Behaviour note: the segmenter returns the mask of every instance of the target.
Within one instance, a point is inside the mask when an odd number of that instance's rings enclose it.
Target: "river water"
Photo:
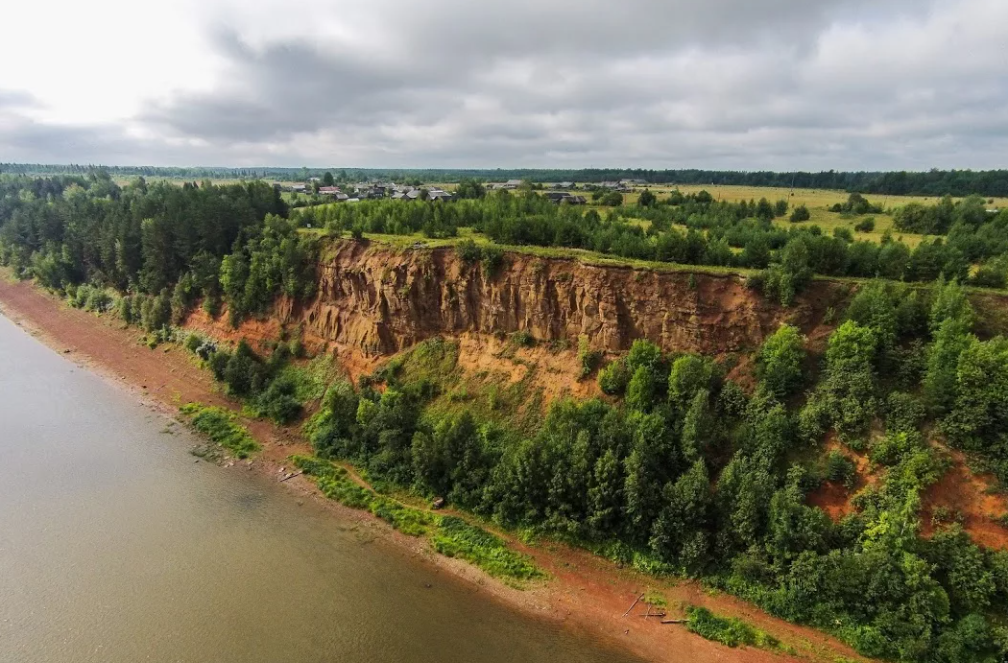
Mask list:
[[[165,432],[168,420],[93,374],[65,360],[0,315],[0,661],[14,663],[266,662],[315,663],[397,662],[630,662],[630,657],[554,625],[532,620],[478,594],[474,589],[345,523],[310,502],[299,505],[297,499],[268,480],[194,460],[187,452],[197,440],[185,431]]]

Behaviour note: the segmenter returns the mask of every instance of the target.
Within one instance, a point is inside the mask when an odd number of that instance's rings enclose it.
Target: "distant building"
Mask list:
[[[575,195],[565,192],[550,192],[545,195],[548,199],[557,204],[582,205],[587,204],[587,198],[579,195]]]
[[[339,187],[333,186],[323,186],[319,188],[319,193],[323,195],[336,196],[342,193]]]

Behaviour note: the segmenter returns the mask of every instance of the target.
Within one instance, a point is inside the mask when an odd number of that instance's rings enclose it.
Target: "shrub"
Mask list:
[[[721,643],[729,647],[750,646],[765,648],[775,648],[780,644],[777,640],[768,634],[736,618],[729,618],[717,616],[703,607],[692,606],[687,609],[687,628],[692,632],[706,639]]]
[[[849,488],[852,487],[856,474],[856,470],[854,462],[840,451],[834,450],[827,457],[825,467],[825,475],[827,480],[835,482],[842,483]]]
[[[591,349],[587,335],[580,335],[578,341],[578,360],[580,365],[579,378],[584,379],[591,375],[598,367],[603,355],[601,351]]]
[[[785,398],[802,385],[802,364],[806,356],[803,340],[797,328],[784,324],[765,341],[758,356],[758,374],[765,387],[778,398]]]
[[[603,393],[612,396],[622,395],[626,389],[631,377],[625,358],[621,358],[609,364],[599,372],[598,381],[599,386]]]
[[[857,223],[854,227],[857,232],[868,233],[873,232],[875,228],[875,217],[868,217]]]
[[[482,257],[482,252],[479,246],[473,240],[466,238],[456,243],[455,248],[456,253],[461,260],[466,263],[471,264],[478,262]]]
[[[258,451],[261,447],[249,434],[245,428],[236,422],[234,415],[218,407],[209,407],[194,403],[189,403],[181,408],[182,413],[188,416],[194,428],[206,435],[214,442],[234,453],[237,458],[243,459]]]
[[[806,205],[803,204],[795,207],[790,216],[790,221],[794,223],[807,221],[812,217]]]
[[[294,421],[300,414],[303,407],[296,397],[296,386],[292,379],[286,378],[278,378],[271,381],[268,388],[254,399],[254,407],[257,411],[258,416],[266,416],[281,425],[287,425]]]
[[[486,277],[494,276],[504,264],[504,251],[500,247],[489,245],[482,248],[482,253],[481,266]]]
[[[167,289],[163,289],[157,296],[143,298],[140,309],[140,323],[142,328],[148,333],[153,332],[167,326],[171,323],[171,300]]]
[[[544,576],[528,557],[507,548],[501,539],[456,517],[446,516],[441,519],[441,524],[432,540],[433,547],[440,553],[449,557],[456,557],[471,562],[493,576],[506,579],[519,580],[530,580]]]

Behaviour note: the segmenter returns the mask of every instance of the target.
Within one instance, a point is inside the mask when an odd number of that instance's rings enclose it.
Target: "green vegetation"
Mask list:
[[[797,330],[784,325],[757,352],[758,387],[752,396],[724,377],[724,367],[706,357],[666,353],[644,340],[598,372],[599,384],[613,400],[557,400],[539,420],[516,416],[525,399],[510,400],[499,410],[482,405],[484,384],[462,377],[454,344],[434,339],[395,359],[357,387],[337,381],[306,429],[319,457],[353,462],[376,485],[445,501],[509,529],[555,536],[584,546],[647,573],[690,575],[756,603],[776,615],[832,631],[867,655],[909,661],[995,660],[1004,653],[1008,584],[1000,579],[1005,555],[984,550],[951,529],[927,541],[918,535],[922,494],[948,467],[942,453],[927,443],[926,432],[938,428],[954,443],[994,469],[1004,462],[1001,373],[1008,364],[1001,339],[979,340],[969,332],[974,316],[958,283],[939,283],[931,295],[879,280],[863,286],[829,340],[819,368]],[[881,477],[853,498],[854,513],[836,524],[806,501],[807,494],[826,480],[853,487],[858,469],[844,450],[825,453],[822,444],[832,430],[853,449],[866,451]],[[697,626],[737,642],[759,642],[759,636],[705,617]],[[330,492],[368,507],[359,488],[343,486]],[[457,542],[442,548],[464,557],[467,546]]]
[[[999,233],[1008,226],[1008,212],[990,216],[984,230],[989,240],[982,248],[967,231],[952,233],[948,238],[923,239],[914,248],[886,233],[880,241],[857,239],[848,227],[835,227],[829,235],[817,225],[775,223],[787,215],[790,206],[786,200],[717,202],[705,190],[686,195],[674,190],[670,196],[635,204],[612,205],[611,209],[557,205],[532,191],[516,194],[498,190],[481,198],[459,200],[449,204],[404,204],[397,200],[365,201],[356,205],[328,205],[299,210],[295,217],[300,224],[325,229],[334,237],[349,231],[356,237],[422,237],[442,242],[465,235],[457,244],[459,255],[470,264],[481,263],[488,274],[500,266],[483,254],[498,245],[584,252],[634,261],[763,271],[753,282],[769,296],[788,306],[815,274],[831,276],[883,277],[895,280],[930,281],[942,275],[964,281],[972,277],[975,284],[1003,288],[1008,268],[1008,234],[1002,242]],[[840,218],[878,210],[878,205],[855,193],[836,207]],[[854,226],[861,233],[874,232],[874,220],[866,217]],[[802,221],[809,213],[807,208],[797,207],[791,220]],[[490,241],[482,244],[472,240],[475,236]]]
[[[300,300],[313,294],[318,234],[297,232],[298,227],[326,228],[330,235],[414,237],[418,232],[431,240],[451,240],[466,231],[490,242],[460,241],[458,251],[463,260],[480,266],[485,278],[504,267],[503,246],[526,246],[557,250],[580,250],[624,260],[762,271],[751,283],[787,306],[815,274],[930,282],[940,275],[989,287],[1005,287],[1008,275],[1008,211],[990,215],[976,196],[954,204],[949,198],[932,207],[908,206],[897,211],[896,228],[949,233],[947,237],[921,241],[914,249],[887,234],[879,242],[858,240],[844,227],[827,234],[817,225],[774,223],[789,214],[788,200],[715,201],[705,190],[685,195],[677,190],[664,199],[651,193],[635,202],[599,189],[601,208],[557,205],[530,189],[514,194],[501,190],[490,194],[476,183],[466,181],[465,194],[452,203],[366,201],[353,205],[319,205],[298,209],[289,221],[287,206],[276,189],[259,182],[228,185],[147,183],[142,178],[122,188],[100,171],[85,177],[66,176],[48,179],[5,177],[0,182],[0,263],[57,291],[74,294],[79,285],[128,293],[118,308],[124,320],[153,334],[184,320],[198,302],[214,317],[226,306],[231,323],[266,312],[280,295]],[[856,194],[834,207],[841,216],[880,211],[878,204]],[[800,221],[809,211],[798,206],[791,217]],[[104,308],[111,303],[100,298],[91,305]],[[870,230],[867,218],[857,226],[863,231]]]
[[[240,459],[244,459],[260,450],[260,446],[250,435],[246,429],[237,422],[234,415],[219,407],[204,406],[196,403],[189,403],[181,407],[181,412],[189,418],[190,422],[195,429],[207,436],[215,443],[228,450]]]
[[[305,406],[321,400],[329,383],[337,376],[337,370],[330,356],[319,356],[309,362],[295,363],[296,357],[304,352],[300,341],[278,342],[267,359],[263,359],[243,340],[231,351],[189,336],[185,342],[187,348],[204,360],[216,379],[224,385],[228,394],[245,401],[248,412],[251,416],[268,418],[281,425],[291,424],[301,416]]]
[[[692,632],[702,637],[725,645],[729,647],[748,646],[766,649],[776,649],[780,647],[780,642],[765,632],[754,627],[737,618],[729,618],[717,616],[703,607],[692,606],[687,609],[687,628]]]
[[[441,517],[439,527],[432,539],[433,546],[441,554],[466,560],[496,577],[523,580],[530,580],[542,577],[542,572],[533,565],[529,559],[510,550],[500,538],[468,523],[457,517],[446,516]]]
[[[201,297],[210,315],[216,315],[222,303],[227,304],[232,321],[263,311],[281,294],[296,298],[310,295],[314,282],[314,244],[285,219],[287,207],[275,189],[261,182],[216,186],[208,182],[178,186],[166,183],[148,185],[142,178],[120,188],[106,173],[94,172],[86,177],[67,176],[42,179],[0,177],[0,263],[11,267],[20,278],[36,278],[43,286],[67,294],[73,305],[94,310],[110,311],[118,298],[106,289],[125,294],[117,306],[124,321],[152,333],[182,321]]]
[[[803,378],[802,367],[805,357],[804,342],[798,329],[789,325],[783,325],[765,341],[758,356],[758,371],[761,382],[770,393],[781,399],[788,397],[802,385]]]
[[[749,285],[787,306],[815,274],[884,277],[861,285],[820,355],[809,355],[798,329],[783,325],[755,354],[758,382],[752,394],[725,377],[727,366],[708,357],[666,352],[643,339],[606,367],[586,342],[579,342],[577,359],[582,377],[596,371],[604,399],[554,401],[547,410],[530,381],[463,374],[456,344],[437,338],[418,345],[354,385],[335,377],[323,363],[297,363],[298,350],[286,342],[262,357],[244,343],[229,351],[195,337],[181,339],[252,412],[285,424],[299,419],[307,402],[321,401],[304,429],[319,459],[297,459],[325,494],[355,508],[368,510],[410,535],[428,537],[438,551],[472,561],[509,580],[529,579],[538,572],[497,537],[458,519],[404,505],[389,494],[439,499],[506,529],[550,535],[588,547],[647,573],[688,575],[761,605],[776,616],[830,630],[868,656],[934,663],[1004,660],[1008,652],[1008,554],[979,548],[959,527],[940,523],[931,539],[920,537],[921,500],[948,467],[947,455],[930,442],[936,435],[1008,484],[1008,341],[984,335],[961,283],[999,284],[1008,266],[999,233],[1008,225],[1006,213],[977,215],[978,201],[941,202],[935,211],[910,210],[899,217],[903,226],[949,233],[912,249],[891,237],[879,244],[854,240],[848,228],[827,236],[818,229],[787,224],[788,201],[717,202],[704,191],[604,209],[555,205],[533,193],[490,195],[468,184],[466,198],[450,204],[389,201],[309,208],[290,221],[275,191],[256,185],[167,187],[138,182],[123,188],[98,176],[44,180],[4,179],[0,204],[0,261],[67,295],[75,306],[118,312],[160,339],[199,300],[227,305],[233,321],[262,312],[277,296],[303,297],[311,292],[312,234],[295,232],[299,223],[323,224],[330,233],[388,233],[412,244],[416,232],[438,241],[454,241],[475,279],[505,268],[501,244],[537,247],[542,251],[586,250],[623,259],[750,269]],[[806,499],[824,481],[860,484],[849,450],[865,453],[877,475],[851,500],[852,513],[835,523]],[[254,443],[227,412],[191,404],[185,410],[197,428],[240,457],[254,451]],[[758,643],[762,636],[738,623],[697,612],[695,628],[722,642]],[[878,203],[852,194],[836,215],[877,214]],[[516,360],[534,338],[516,334],[502,352]],[[360,485],[332,460],[354,463],[378,492]],[[934,289],[913,289],[897,280],[933,281]]]
[[[367,489],[353,481],[345,469],[318,458],[298,456],[292,458],[296,466],[315,479],[319,488],[326,496],[354,509],[367,510],[386,521],[396,529],[410,536],[429,536],[433,548],[440,554],[465,560],[493,576],[512,582],[533,580],[543,577],[543,573],[527,557],[508,548],[502,539],[457,517],[437,515],[428,511],[406,506],[395,500]]]

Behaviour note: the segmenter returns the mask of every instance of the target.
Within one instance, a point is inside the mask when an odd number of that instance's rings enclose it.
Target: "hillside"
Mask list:
[[[949,236],[909,249],[895,240],[876,244],[806,228],[786,232],[773,225],[789,204],[729,204],[675,194],[653,206],[584,212],[530,195],[442,203],[382,201],[324,208],[291,217],[277,190],[261,184],[176,187],[94,181],[11,181],[0,211],[0,260],[22,279],[33,278],[72,305],[140,330],[148,347],[184,347],[247,417],[295,428],[312,455],[289,459],[313,477],[322,493],[355,509],[366,509],[410,535],[429,537],[434,548],[516,581],[539,576],[534,567],[486,530],[426,510],[432,503],[522,540],[565,541],[661,582],[686,576],[755,604],[777,617],[828,631],[867,656],[904,661],[999,661],[1008,653],[1008,559],[1004,486],[1008,484],[1008,341],[1003,337],[1008,306],[1002,291],[969,289],[964,283],[1003,287],[1005,212],[990,216],[977,199],[913,208],[900,223],[948,229]],[[243,439],[227,414],[196,405],[185,411],[223,442]],[[389,243],[339,239],[348,230],[353,237],[390,237]],[[851,208],[875,205],[851,196]],[[683,235],[676,219],[696,225]]]

